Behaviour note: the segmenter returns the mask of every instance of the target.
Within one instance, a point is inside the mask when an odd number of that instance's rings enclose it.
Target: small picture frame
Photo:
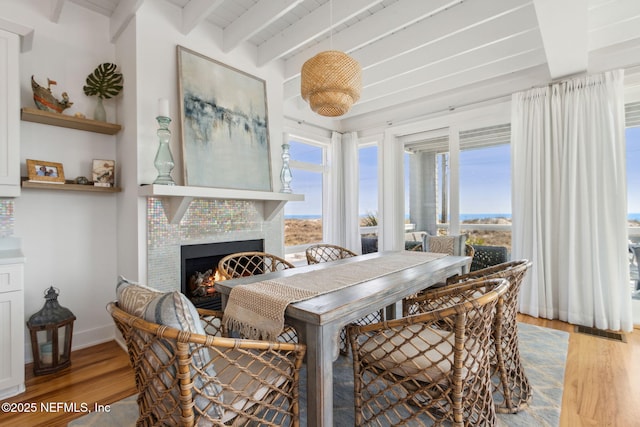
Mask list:
[[[94,186],[103,187],[114,187],[115,177],[115,161],[111,160],[93,159],[92,175]]]
[[[61,184],[65,183],[64,171],[62,163],[57,163],[39,160],[27,159],[26,160],[29,181],[36,182],[41,182]]]

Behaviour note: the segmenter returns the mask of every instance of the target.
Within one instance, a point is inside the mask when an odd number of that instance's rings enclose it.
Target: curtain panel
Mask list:
[[[358,179],[359,175],[358,162],[358,137],[356,132],[341,134],[333,131],[331,139],[329,171],[331,176],[328,195],[329,201],[329,215],[325,217],[331,219],[325,222],[328,227],[328,242],[345,247],[357,253],[361,253],[361,247],[359,229],[358,204]]]
[[[528,258],[534,263],[520,294],[520,311],[537,317],[556,318],[575,324],[615,330],[632,331],[631,300],[629,287],[624,120],[623,72],[619,70],[563,82],[514,94],[512,98],[512,168],[513,258]]]
[[[344,215],[345,195],[343,162],[342,141],[342,135],[334,131],[331,136],[331,141],[329,151],[328,167],[329,171],[329,184],[327,195],[329,200],[324,202],[328,207],[328,214],[323,216],[325,219],[323,226],[328,228],[327,234],[329,243],[341,246],[345,246],[345,230]]]
[[[343,161],[345,197],[345,232],[346,234],[345,247],[360,255],[362,249],[361,244],[359,217],[359,141],[357,132],[351,132],[342,135]]]

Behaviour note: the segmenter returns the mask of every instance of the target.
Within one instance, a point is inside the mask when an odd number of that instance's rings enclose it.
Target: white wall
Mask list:
[[[52,285],[60,289],[59,303],[75,313],[73,348],[80,348],[111,339],[114,335],[113,323],[105,309],[106,303],[114,298],[117,276],[121,274],[144,281],[146,272],[146,201],[137,196],[138,185],[151,182],[157,177],[153,162],[158,142],[156,120],[158,98],[168,98],[171,104],[172,134],[171,148],[177,165],[172,175],[178,184],[183,184],[179,114],[176,46],[180,45],[267,81],[267,89],[273,185],[277,189],[283,119],[282,114],[282,73],[279,66],[255,67],[256,50],[248,47],[229,53],[221,52],[221,31],[205,23],[186,36],[179,31],[181,24],[180,9],[163,0],[147,0],[117,40],[109,41],[109,18],[79,7],[72,2],[65,2],[58,24],[50,21],[51,2],[39,0],[2,0],[0,18],[35,29],[32,50],[20,55],[21,104],[26,107],[34,107],[30,82],[31,74],[43,85],[48,77],[58,82],[52,89],[57,96],[66,91],[75,105],[64,114],[82,113],[91,118],[95,100],[85,96],[82,90],[86,77],[102,62],[115,62],[124,74],[124,91],[118,98],[105,101],[108,121],[121,124],[124,128],[117,136],[111,136],[21,121],[21,170],[26,175],[25,158],[62,162],[67,179],[81,175],[90,176],[92,159],[116,159],[116,180],[124,191],[118,195],[24,189],[15,203],[15,236],[22,239],[25,256],[25,318],[42,308],[44,290]],[[26,347],[27,360],[31,360],[31,349]],[[274,221],[283,222],[280,215]]]
[[[15,200],[15,236],[21,238],[26,259],[25,272],[25,320],[44,305],[44,290],[53,285],[60,290],[59,302],[76,314],[73,343],[75,349],[113,338],[113,323],[105,310],[106,302],[114,297],[116,262],[114,255],[116,247],[115,239],[117,199],[115,195],[23,189],[20,197]],[[115,49],[108,39],[108,19],[67,3],[58,25],[48,20],[49,3],[35,0],[3,1],[2,18],[36,29],[32,50],[20,55],[21,106],[34,108],[30,79],[32,74],[41,85],[46,85],[47,77],[58,82],[51,90],[57,95],[66,90],[74,104],[65,114],[79,112],[91,116],[95,100],[85,96],[82,90],[86,77],[102,62],[114,62]],[[25,158],[63,163],[66,178],[72,179],[80,175],[91,177],[92,159],[116,159],[116,137],[21,121],[21,175],[26,176]],[[115,102],[105,101],[109,121],[115,121]],[[31,361],[31,350],[27,340],[26,357]]]

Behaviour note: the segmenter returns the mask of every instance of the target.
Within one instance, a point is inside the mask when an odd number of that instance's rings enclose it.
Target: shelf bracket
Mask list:
[[[285,200],[263,200],[263,217],[265,222],[271,221],[279,212],[284,206],[288,202]]]
[[[193,201],[194,197],[183,196],[181,197],[161,197],[160,199],[167,219],[170,224],[179,224],[183,216],[189,207],[190,203]]]

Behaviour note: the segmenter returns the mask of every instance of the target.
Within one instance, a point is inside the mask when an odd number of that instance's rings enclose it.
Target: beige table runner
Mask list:
[[[245,285],[238,285],[232,289],[224,312],[223,321],[228,330],[239,331],[245,338],[275,340],[284,328],[284,312],[290,303],[297,302],[370,280],[446,256],[445,254],[403,251],[376,258],[332,266],[333,267],[297,274],[272,280],[266,280]]]

